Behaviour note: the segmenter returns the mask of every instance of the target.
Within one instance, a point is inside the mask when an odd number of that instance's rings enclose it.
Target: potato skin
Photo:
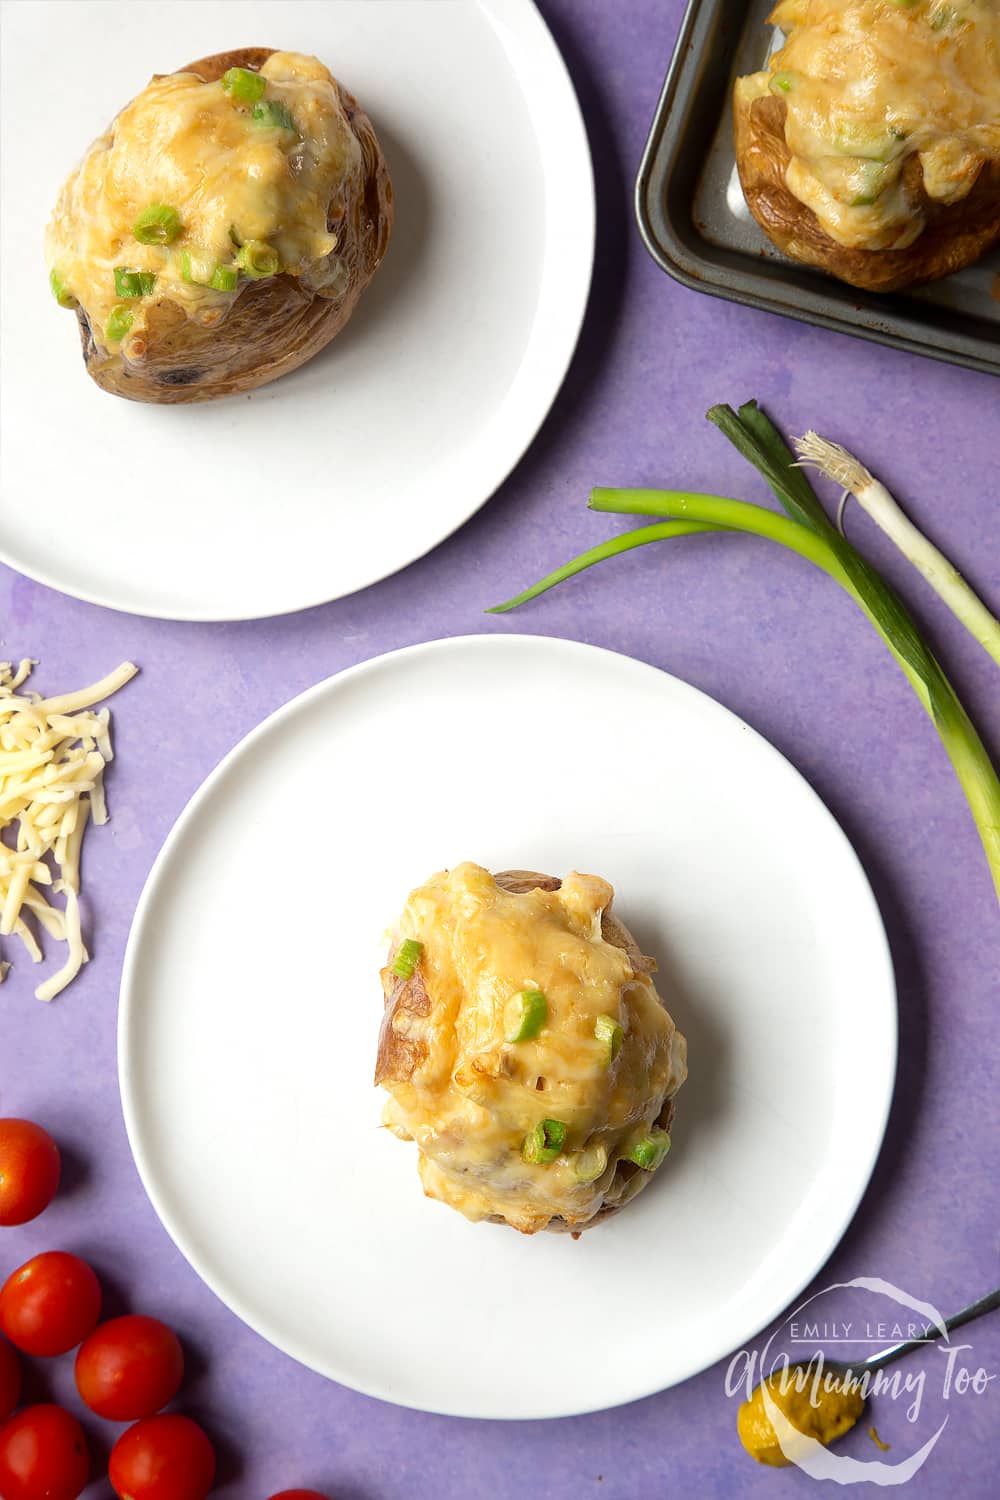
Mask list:
[[[412,1040],[393,1026],[393,1018],[402,1010],[422,1017],[430,1013],[430,1001],[418,969],[408,981],[392,975],[394,947],[382,972],[385,1007],[379,1039],[375,1077],[376,1087],[385,1080],[406,1081],[427,1057],[426,1043]],[[636,972],[654,973],[656,961],[642,954],[630,930],[608,909],[602,915],[602,935],[605,941],[625,950]],[[562,883],[560,878],[532,871],[512,870],[497,872],[494,877],[497,885],[515,894],[537,889],[557,891]],[[633,1191],[615,1202],[607,1203],[586,1223],[574,1225],[555,1217],[545,1226],[546,1232],[571,1234],[575,1240],[581,1233],[617,1213],[636,1195]],[[629,1161],[619,1161],[612,1186],[619,1189],[635,1178],[649,1177],[639,1167]],[[655,1123],[659,1128],[670,1131],[675,1116],[675,1100],[673,1096],[666,1100]],[[501,1215],[491,1215],[486,1222],[510,1226]]]
[[[921,206],[927,220],[922,234],[906,249],[873,251],[842,246],[826,233],[813,212],[790,192],[784,180],[790,157],[784,131],[786,104],[772,94],[745,100],[737,94],[734,102],[735,154],[742,188],[750,211],[768,238],[789,257],[819,268],[856,287],[877,292],[889,292],[948,275],[978,260],[1000,237],[1000,160],[985,164],[967,198],[949,206],[930,199],[924,190],[922,168],[915,154],[905,163],[904,180],[911,200]]]
[[[363,152],[365,171],[364,193],[336,226],[350,267],[350,283],[341,297],[327,298],[303,288],[298,278],[286,274],[242,285],[232,310],[218,327],[206,328],[188,318],[182,308],[167,297],[152,306],[147,318],[143,359],[126,361],[120,351],[110,352],[96,342],[82,307],[76,310],[86,370],[102,389],[130,400],[161,404],[196,403],[248,391],[290,372],[317,354],[346,324],[386,252],[393,223],[392,186],[385,160],[371,122],[354,97],[337,83],[340,101]],[[216,82],[231,66],[258,70],[275,49],[254,47],[214,54],[177,71],[196,73],[206,82]]]

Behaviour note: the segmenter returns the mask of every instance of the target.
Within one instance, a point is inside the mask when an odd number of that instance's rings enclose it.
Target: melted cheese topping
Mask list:
[[[220,322],[237,295],[184,280],[184,252],[197,254],[203,264],[236,268],[237,241],[264,241],[277,251],[281,269],[316,288],[338,284],[337,235],[328,229],[328,213],[363,171],[361,146],[350,128],[331,74],[317,59],[294,53],[276,52],[259,69],[267,84],[264,101],[285,106],[295,126],[291,131],[255,123],[251,104],[239,102],[218,82],[206,83],[193,73],[158,76],[119,114],[62,187],[46,236],[46,261],[68,295],[80,303],[99,342],[116,342],[103,336],[113,311],[120,306],[133,315],[129,338],[140,335],[150,306],[166,296],[208,325]],[[154,203],[175,209],[182,225],[180,236],[166,246],[140,244],[132,230],[139,213]],[[148,296],[122,300],[115,288],[115,268],[155,273],[157,285]]]
[[[104,680],[78,692],[47,699],[29,690],[19,691],[35,663],[26,658],[14,672],[9,663],[0,663],[0,834],[16,828],[16,836],[0,842],[0,935],[17,934],[35,963],[43,956],[25,914],[29,914],[54,940],[67,943],[67,957],[61,969],[35,991],[37,999],[49,1001],[70,983],[88,958],[81,931],[79,902],[81,845],[89,817],[97,825],[108,821],[103,789],[104,768],[113,759],[108,709],[93,712],[93,706],[119,689],[138,672],[134,664],[126,662]],[[65,897],[64,908],[50,903],[45,890]],[[5,977],[9,964],[0,962],[0,982]]]
[[[1000,159],[1000,2],[994,0],[780,0],[769,20],[786,34],[785,45],[771,58],[768,70],[737,81],[744,100],[772,92],[787,105],[785,136],[791,155],[785,178],[789,190],[815,213],[824,230],[840,244],[873,250],[905,248],[919,236],[925,221],[919,204],[911,200],[902,178],[905,160],[918,156],[927,197],[949,205],[968,195],[985,161]]]
[[[399,925],[399,938],[414,938],[424,944],[419,970],[430,1003],[426,1017],[398,1011],[393,1021],[426,1053],[408,1077],[383,1080],[391,1096],[384,1121],[400,1137],[417,1141],[424,1190],[476,1220],[497,1214],[525,1233],[544,1228],[556,1216],[572,1225],[585,1223],[607,1202],[631,1195],[649,1175],[636,1169],[624,1182],[616,1179],[616,1165],[631,1143],[645,1136],[686,1076],[686,1046],[647,974],[636,972],[627,953],[603,939],[600,921],[614,894],[609,883],[591,875],[571,874],[557,891],[514,894],[499,887],[487,870],[469,862],[437,875],[411,894]],[[504,1041],[504,1010],[512,995],[526,988],[540,989],[547,999],[547,1022],[536,1038],[515,1043]],[[545,1118],[566,1124],[565,1149],[547,1165],[527,1164],[521,1155],[525,1136]],[[606,1014],[624,1027],[624,1041],[614,1061],[595,1035],[595,1021]],[[604,1159],[607,1165],[587,1182],[579,1173]]]

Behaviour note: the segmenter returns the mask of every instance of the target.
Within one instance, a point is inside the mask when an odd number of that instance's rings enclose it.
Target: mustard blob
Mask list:
[[[830,1376],[822,1380],[813,1379],[802,1367],[786,1372],[779,1372],[755,1388],[750,1399],[740,1405],[737,1418],[737,1431],[743,1447],[756,1462],[769,1466],[787,1466],[791,1461],[783,1451],[764,1404],[763,1385],[766,1384],[768,1397],[798,1431],[826,1446],[845,1434],[855,1425],[864,1408],[864,1399],[857,1385],[835,1385],[829,1390],[825,1388]]]

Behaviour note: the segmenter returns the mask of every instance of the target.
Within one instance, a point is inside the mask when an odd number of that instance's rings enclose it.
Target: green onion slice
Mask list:
[[[585,1183],[594,1181],[603,1174],[607,1166],[608,1155],[605,1146],[599,1143],[594,1143],[572,1157],[573,1171],[578,1180]]]
[[[777,91],[788,93],[792,91],[795,85],[795,74],[789,71],[780,71],[772,75],[769,86],[772,92]]]
[[[654,1171],[659,1167],[669,1150],[671,1142],[669,1133],[653,1126],[648,1135],[634,1142],[626,1154],[626,1158],[645,1171]]]
[[[135,270],[117,266],[114,270],[115,294],[124,298],[137,298],[150,295],[155,287],[157,278],[154,273]]]
[[[596,1018],[594,1029],[595,1038],[607,1049],[607,1063],[609,1067],[618,1055],[624,1039],[624,1030],[620,1023],[613,1017],[603,1013]]]
[[[151,204],[138,215],[133,226],[134,237],[141,243],[149,245],[160,245],[172,243],[182,231],[182,224],[179,213],[169,205]]]
[[[250,279],[263,279],[277,274],[280,268],[280,261],[277,251],[264,241],[250,240],[243,244],[238,253],[237,260],[239,265]]]
[[[105,332],[106,338],[109,343],[117,343],[122,341],[131,328],[134,318],[134,312],[122,305],[113,309],[106,325]]]
[[[394,975],[408,981],[412,976],[423,952],[423,944],[417,940],[407,939],[399,947],[391,967]]]
[[[239,278],[238,268],[232,266],[216,265],[208,285],[215,290],[230,292],[237,289]]]
[[[78,304],[77,300],[68,289],[64,279],[57,269],[53,269],[50,273],[49,281],[51,290],[59,306],[66,308],[75,308]]]
[[[227,70],[222,76],[221,82],[224,91],[240,102],[252,103],[260,99],[266,90],[267,80],[258,73],[244,68],[234,67]]]
[[[181,252],[180,265],[182,279],[186,282],[228,292],[236,290],[239,280],[239,272],[236,266],[219,264],[209,252],[196,248]]]
[[[263,128],[275,128],[293,131],[296,129],[291,115],[285,104],[279,100],[266,100],[254,104],[251,115],[254,125]]]
[[[525,1137],[522,1146],[522,1157],[528,1164],[549,1164],[560,1154],[566,1139],[567,1127],[562,1121],[546,1119],[537,1124]]]
[[[506,1005],[504,1015],[504,1038],[507,1043],[515,1043],[531,1039],[537,1036],[544,1026],[548,1018],[548,1010],[546,998],[543,992],[537,989],[526,989],[513,995]]]

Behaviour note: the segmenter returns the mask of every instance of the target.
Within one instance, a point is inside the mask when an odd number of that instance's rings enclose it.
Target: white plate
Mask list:
[[[88,0],[72,5],[36,0],[2,9],[2,332],[7,374],[1,397],[0,558],[27,575],[73,595],[134,613],[181,619],[251,618],[296,610],[354,592],[417,559],[465,521],[495,490],[526,450],[555,397],[577,339],[593,267],[594,205],[589,149],[572,85],[550,35],[530,0],[262,0]],[[316,53],[359,95],[383,140],[396,191],[396,228],[387,258],[345,332],[306,367],[255,393],[192,407],[154,407],[101,393],[84,371],[74,317],[52,303],[41,258],[42,232],[60,183],[86,145],[151,74],[250,41]],[[40,108],[39,77],[58,95],[58,108]]]
[[[172,831],[141,899],[126,957],[120,1017],[120,1075],[128,1135],[148,1194],[177,1246],[229,1307],[273,1343],[329,1377],[389,1401],[456,1415],[498,1418],[554,1417],[619,1404],[681,1381],[754,1336],[820,1269],[854,1212],[879,1150],[895,1072],[895,992],[883,927],[862,869],[839,827],[801,776],[747,725],[691,687],[631,659],[563,640],[485,635],[431,643],[380,657],[317,686],[264,722],[213,773]],[[601,872],[616,885],[621,913],[660,962],[663,994],[690,1042],[690,1078],[679,1095],[674,1147],[660,1177],[628,1210],[579,1239],[472,1224],[421,1194],[413,1149],[378,1129],[381,1099],[371,1083],[382,1001],[383,934],[412,886],[435,870],[469,857],[489,866]]]

